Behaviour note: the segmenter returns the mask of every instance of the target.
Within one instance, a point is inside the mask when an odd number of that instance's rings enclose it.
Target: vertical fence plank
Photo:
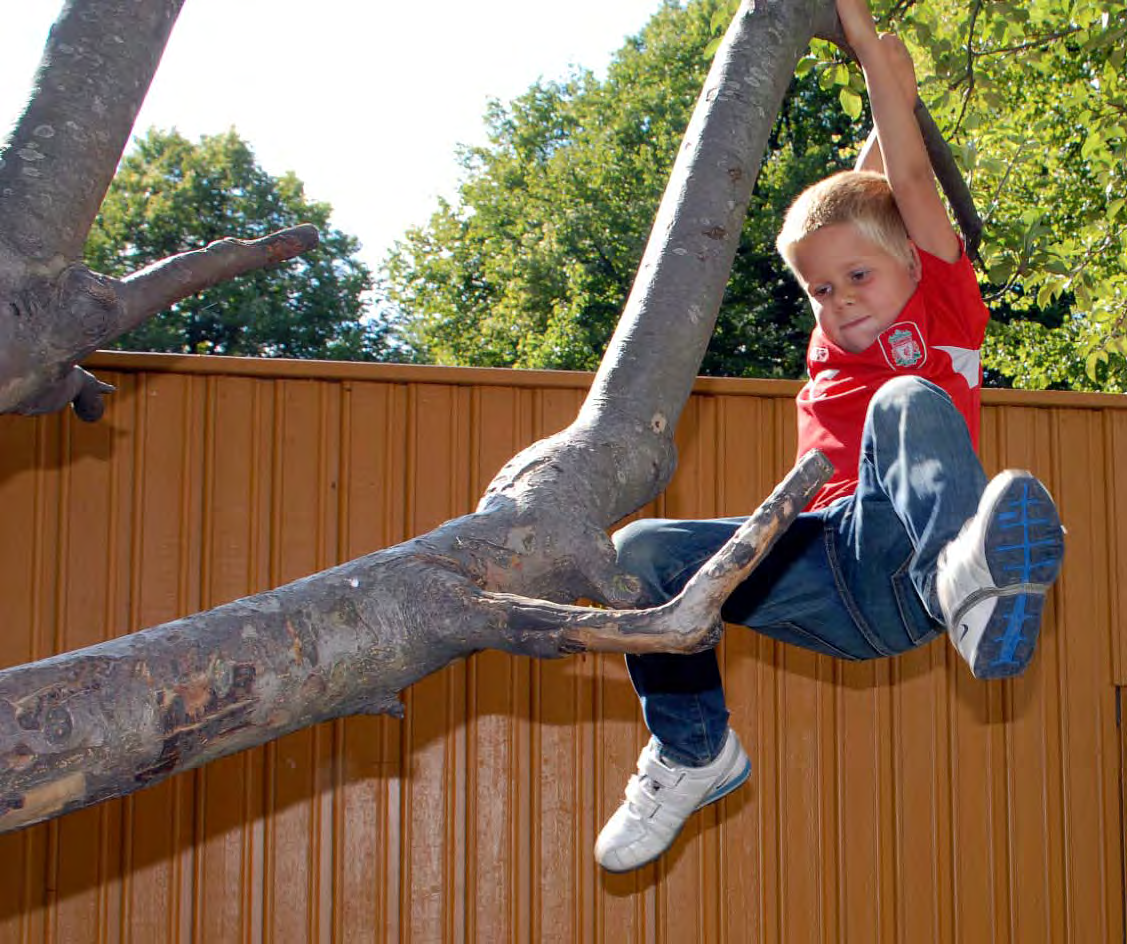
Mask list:
[[[53,655],[57,597],[54,573],[57,558],[59,519],[58,504],[61,426],[65,418],[54,416],[34,419],[0,416],[0,497],[4,510],[3,540],[0,544],[0,598],[3,602],[5,631],[0,634],[0,662],[5,667]],[[44,824],[0,838],[0,856],[4,880],[0,882],[0,939],[16,942],[45,940],[54,928],[54,870],[58,852],[56,837],[59,824]]]
[[[1114,688],[1111,683],[1107,581],[1106,503],[1102,477],[1104,436],[1099,416],[1089,410],[1056,410],[1052,432],[1055,448],[1054,485],[1063,520],[1069,530],[1066,567],[1054,593],[1053,612],[1060,611],[1056,645],[1060,666],[1058,684],[1063,694],[1058,721],[1061,741],[1061,770],[1064,870],[1060,877],[1064,890],[1065,934],[1070,940],[1110,940],[1122,931],[1122,897],[1116,884],[1121,880],[1120,855],[1103,838],[1114,833],[1118,822],[1119,773],[1114,762],[1116,742]],[[1028,828],[1014,831],[1019,839],[1031,838]]]
[[[215,606],[267,588],[270,575],[269,538],[274,405],[273,384],[252,378],[210,378],[204,434],[205,476],[203,538],[206,549],[201,578],[202,606]],[[199,891],[194,922],[194,936],[209,941],[243,942],[262,930],[258,915],[264,890],[261,863],[264,750],[256,749],[209,764],[197,773],[196,874]]]
[[[387,717],[356,717],[344,719],[335,855],[336,940],[348,942],[392,942],[400,940],[399,887],[400,883],[401,775],[401,722]],[[406,523],[406,388],[398,384],[357,383],[345,385],[347,408],[343,416],[341,475],[342,514],[339,558],[347,560],[408,538]]]
[[[133,514],[136,522],[130,564],[132,582],[130,628],[158,624],[199,608],[198,576],[201,550],[199,524],[202,477],[200,437],[203,409],[202,383],[199,378],[171,375],[148,376],[136,391],[135,412]],[[191,869],[185,867],[185,854],[191,845],[194,810],[194,774],[188,773],[137,793],[125,800],[125,920],[128,931],[138,939],[178,940],[191,909]]]

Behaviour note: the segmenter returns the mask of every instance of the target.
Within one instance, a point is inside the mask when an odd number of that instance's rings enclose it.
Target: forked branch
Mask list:
[[[496,607],[505,616],[505,634],[512,640],[512,651],[527,651],[529,634],[555,633],[560,652],[599,651],[639,653],[688,652],[717,644],[722,606],[734,589],[751,574],[777,540],[832,475],[833,467],[821,452],[815,450],[803,456],[783,481],[711,559],[689,581],[677,598],[651,609],[614,610],[557,604],[508,594],[483,592],[479,597],[484,605]]]
[[[76,365],[83,359],[171,305],[202,290],[254,270],[286,261],[317,246],[320,235],[312,224],[302,224],[253,240],[223,239],[197,250],[169,257],[118,280],[92,272],[83,265],[70,265],[55,282],[32,278],[17,293],[7,312],[0,311],[0,337],[6,341],[0,360],[0,373],[12,381],[0,387],[0,411],[31,415],[52,412],[72,403],[81,420],[98,420],[104,409],[104,394],[114,389]]]
[[[830,465],[820,453],[810,453],[672,603],[652,610],[619,611],[564,605],[480,589],[443,547],[466,531],[464,518],[434,533],[273,590],[138,633],[0,672],[0,832],[15,829],[145,787],[175,773],[271,740],[312,724],[356,713],[402,713],[398,692],[451,662],[487,647],[547,659],[585,650],[637,652],[691,651],[717,642],[720,607],[830,475]]]

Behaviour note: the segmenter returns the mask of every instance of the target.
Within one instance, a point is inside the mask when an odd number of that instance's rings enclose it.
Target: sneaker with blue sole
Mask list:
[[[1042,483],[1029,472],[1009,469],[992,479],[983,494],[976,514],[940,555],[936,587],[951,641],[969,665],[975,678],[994,679],[1019,675],[1031,661],[1038,637],[1046,595],[1060,573],[1064,551],[1064,532],[1055,504]]]
[[[611,872],[625,872],[641,867],[656,859],[672,845],[688,817],[694,812],[726,796],[744,783],[750,775],[751,764],[734,731],[728,729],[724,744],[718,756],[703,768],[680,765],[661,757],[657,741],[651,738],[640,755],[636,772],[627,784],[624,800],[601,831],[595,846],[595,858],[602,867]]]

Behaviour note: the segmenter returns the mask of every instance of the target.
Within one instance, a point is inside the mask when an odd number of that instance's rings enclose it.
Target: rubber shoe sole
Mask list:
[[[1020,674],[1030,662],[1037,643],[1046,594],[1059,574],[1063,559],[1063,531],[1055,504],[1044,486],[1032,474],[1020,473],[1010,478],[994,501],[986,527],[984,541],[985,560],[995,587],[981,589],[970,595],[961,605],[953,620],[955,631],[965,634],[968,630],[963,618],[972,607],[992,599],[995,604],[975,648],[972,672],[977,679],[1007,678]]]

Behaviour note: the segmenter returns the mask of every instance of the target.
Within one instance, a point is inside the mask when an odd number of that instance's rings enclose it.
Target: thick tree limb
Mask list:
[[[716,55],[688,126],[640,264],[638,275],[583,412],[617,410],[623,403],[644,403],[651,407],[646,416],[637,416],[637,438],[671,437],[710,338],[738,245],[749,200],[772,128],[799,58],[808,46],[815,17],[825,8],[825,0],[772,0],[752,3],[744,1],[732,21]]]
[[[46,277],[57,276],[65,266],[81,257],[83,245],[113,176],[184,0],[68,0],[50,33],[28,106],[17,124],[0,159],[0,240],[14,253],[44,269]]]
[[[719,551],[693,576],[676,598],[658,607],[641,610],[613,610],[556,604],[505,594],[482,592],[482,599],[502,612],[512,652],[526,651],[530,634],[550,633],[558,638],[559,652],[595,651],[636,653],[688,652],[713,646],[718,642],[720,610],[727,598],[753,571],[778,539],[832,475],[833,468],[821,452],[814,451],[806,455]]]

